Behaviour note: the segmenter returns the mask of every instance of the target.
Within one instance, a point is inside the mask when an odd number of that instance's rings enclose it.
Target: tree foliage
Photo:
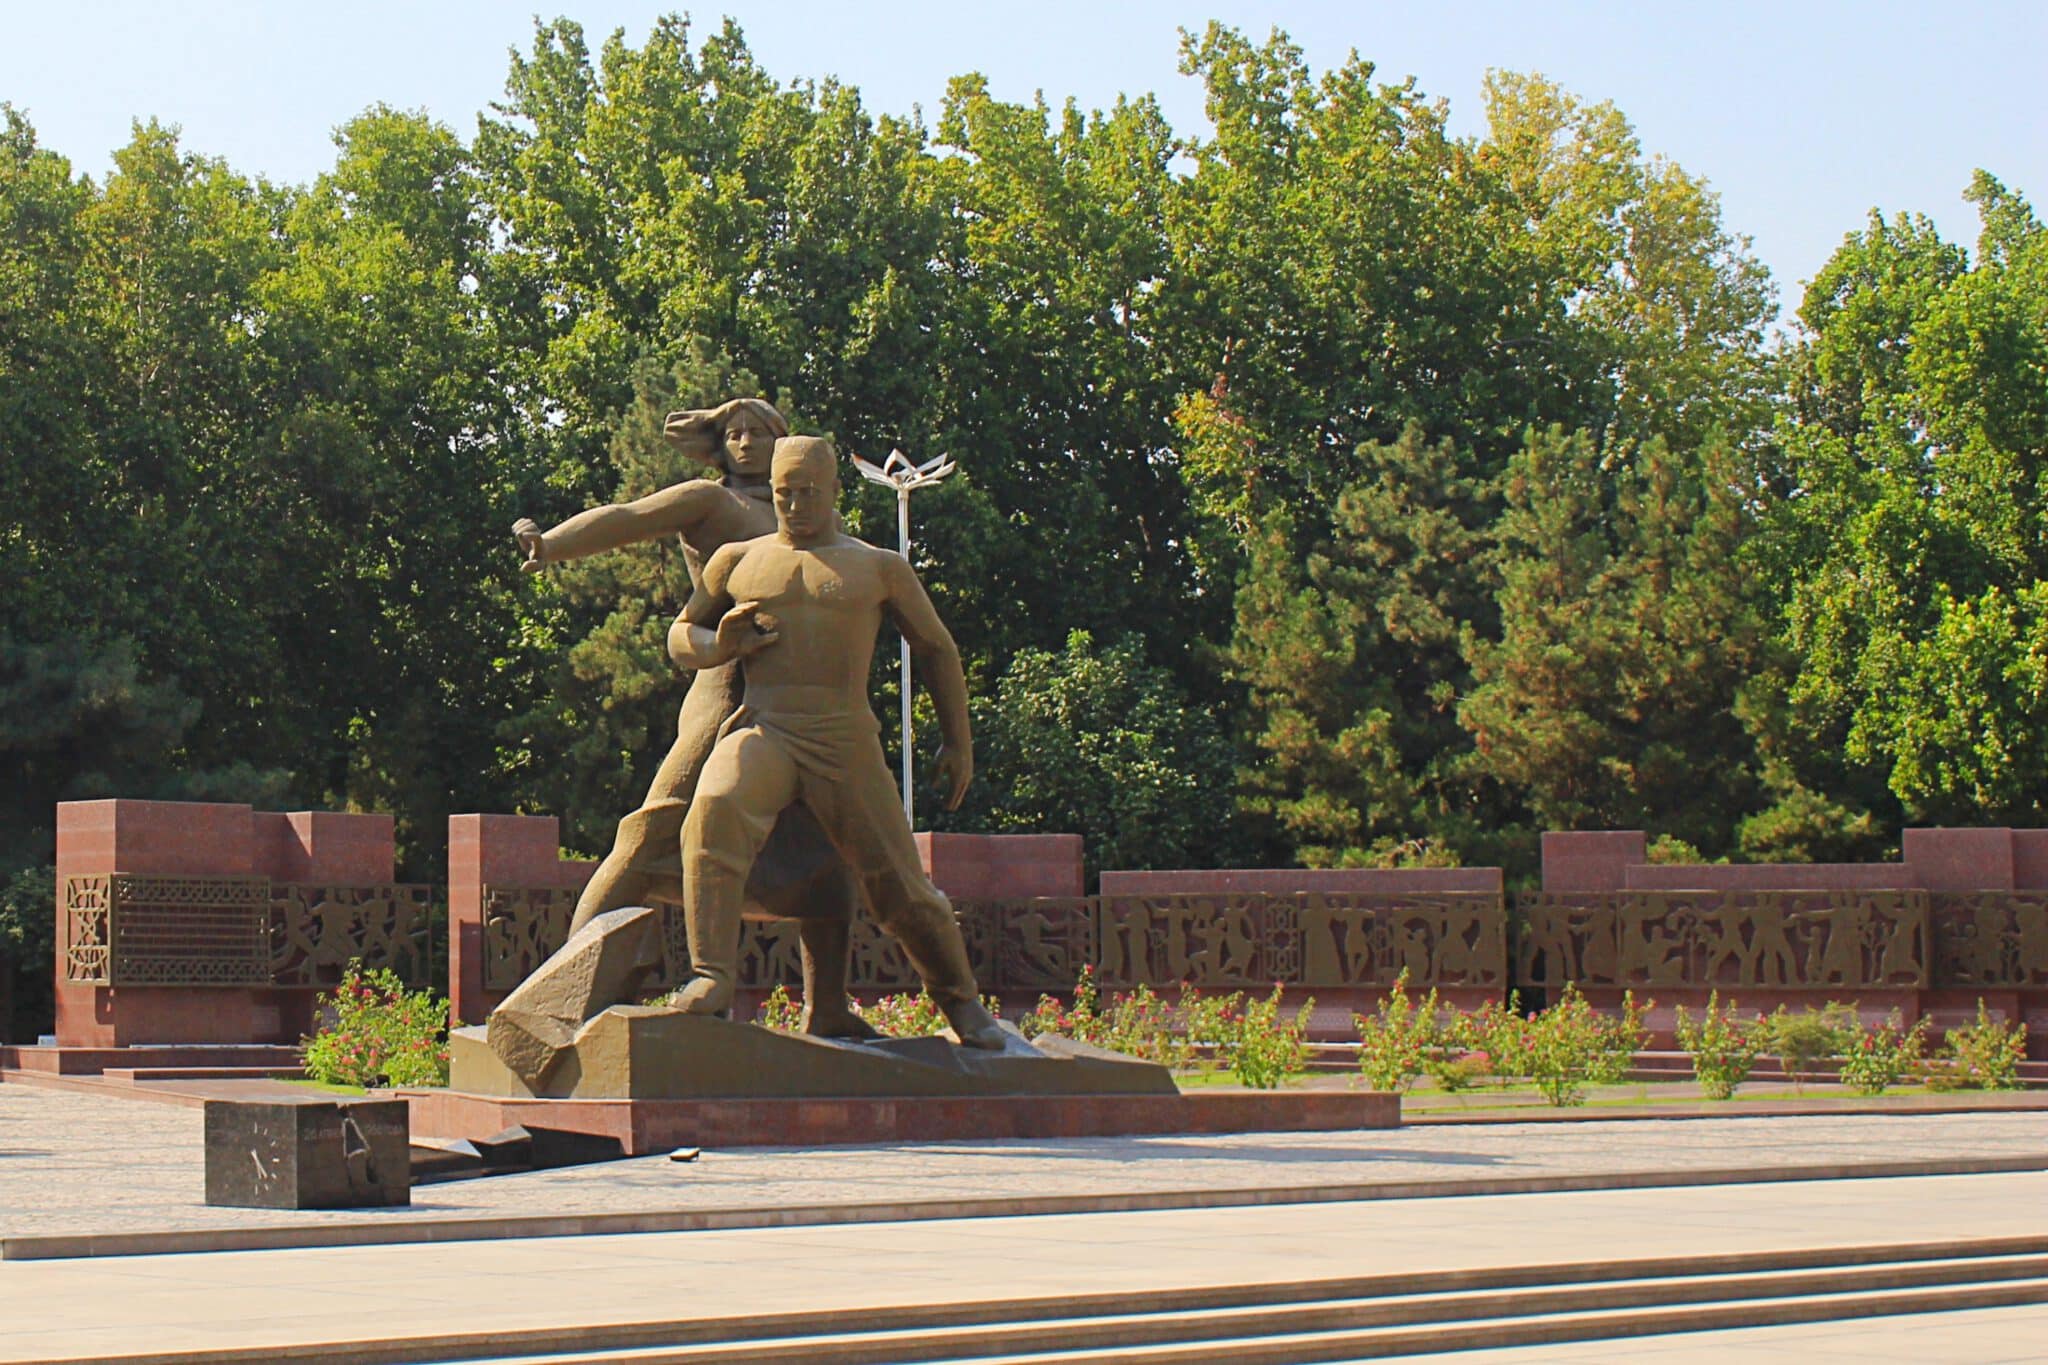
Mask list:
[[[1783,426],[1793,493],[1780,504],[1766,553],[1777,574],[1786,636],[1796,659],[1781,695],[1784,710],[1841,746],[1846,772],[1818,753],[1800,754],[1813,785],[1846,784],[1866,810],[1932,823],[2039,823],[2048,806],[2042,778],[2048,754],[2048,364],[2048,236],[2027,202],[1981,171],[1969,189],[1984,222],[1974,258],[1940,239],[1925,218],[1876,216],[1848,239],[1809,289],[1800,315],[1808,335],[1798,350],[1793,415]]]
[[[1983,224],[1973,249],[1943,241],[1924,217],[1871,215],[1812,281],[1788,339],[1771,342],[1772,285],[1699,176],[1645,151],[1623,113],[1531,75],[1492,74],[1480,134],[1455,135],[1446,104],[1356,57],[1317,73],[1282,33],[1260,42],[1220,24],[1183,36],[1182,68],[1205,92],[1208,129],[1177,133],[1144,93],[1103,108],[997,100],[976,73],[954,78],[934,119],[871,110],[851,86],[771,74],[730,22],[701,34],[673,15],[638,40],[542,21],[471,135],[379,105],[338,129],[333,168],[306,186],[264,183],[143,122],[101,181],[79,175],[11,108],[0,117],[0,873],[16,915],[50,857],[53,802],[99,795],[185,795],[396,811],[407,876],[434,877],[449,810],[551,810],[575,847],[596,852],[664,749],[682,688],[660,641],[688,586],[674,546],[649,545],[522,577],[507,529],[690,477],[658,437],[664,409],[756,392],[854,454],[954,455],[962,472],[917,500],[916,564],[961,643],[976,693],[982,781],[953,828],[1078,829],[1095,864],[1499,862],[1525,875],[1546,826],[1643,825],[1668,849],[1773,860],[1878,854],[1906,821],[2041,823],[2048,755],[2048,236],[2025,199],[1982,171],[1968,187]],[[857,534],[892,539],[889,494],[850,481],[844,509]],[[876,700],[895,701],[885,649]]]

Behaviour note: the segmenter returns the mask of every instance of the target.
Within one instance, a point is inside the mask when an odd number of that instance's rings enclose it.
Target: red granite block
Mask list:
[[[1290,895],[1307,893],[1381,895],[1472,893],[1499,894],[1503,888],[1503,874],[1500,868],[1326,869],[1289,869],[1203,869],[1106,871],[1101,874],[1100,889],[1103,895],[1251,894]]]
[[[1910,828],[1904,831],[1902,849],[1904,861],[1914,874],[1919,885],[1930,891],[2013,891],[2015,884],[2014,832],[2007,828]]]
[[[992,899],[1081,896],[1085,893],[1082,838],[1078,835],[997,835],[924,832],[913,835],[927,874],[947,896],[963,899]]]
[[[933,1099],[621,1101],[509,1100],[445,1092],[405,1092],[415,1136],[450,1138],[486,1136],[518,1123],[616,1137],[631,1156],[686,1145],[710,1147],[793,1146],[1153,1134],[1357,1130],[1399,1126],[1399,1096],[1375,1092],[1198,1092],[1182,1095],[1108,1096],[1013,1096]]]
[[[1920,885],[1906,864],[1877,863],[1873,864],[1741,864],[1737,865],[1649,864],[1633,865],[1625,868],[1626,890],[1677,891],[1909,890]]]
[[[459,865],[483,884],[538,888],[578,887],[581,881],[565,880],[559,856],[559,822],[555,817],[490,814],[466,814],[449,816],[450,866],[452,875]]]
[[[251,807],[242,804],[114,800],[60,803],[56,809],[59,876],[123,873],[172,876],[243,876],[251,874],[253,847]]]
[[[2014,881],[2015,890],[2048,891],[2048,829],[2018,829],[2011,831]]]
[[[1542,889],[1549,893],[1601,893],[1627,889],[1627,868],[1646,863],[1647,839],[1643,831],[1544,832],[1541,843]]]
[[[394,880],[395,819],[387,814],[302,811],[289,813],[258,812],[254,816],[254,870],[279,882],[342,885],[374,885]]]

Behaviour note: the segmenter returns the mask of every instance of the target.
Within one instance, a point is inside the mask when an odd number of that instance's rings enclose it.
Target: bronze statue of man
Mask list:
[[[777,525],[767,484],[774,443],[790,431],[781,413],[764,400],[742,397],[713,409],[676,411],[666,418],[664,436],[687,455],[723,468],[723,478],[684,481],[632,502],[589,509],[546,531],[527,518],[513,526],[528,571],[672,534],[680,539],[693,586],[700,585],[705,561],[720,547],[771,533]],[[601,913],[658,899],[682,900],[680,849],[684,816],[722,727],[740,703],[740,677],[736,665],[698,670],[681,705],[676,738],[639,807],[620,820],[614,843],[578,899],[571,935]],[[859,896],[851,875],[807,810],[793,807],[776,826],[746,888],[746,901],[760,914],[798,919],[804,959],[805,1030],[826,1037],[870,1037],[875,1031],[850,1008],[846,990],[851,916]]]
[[[829,441],[787,436],[775,442],[770,485],[779,529],[774,534],[726,545],[711,555],[689,603],[668,634],[670,654],[680,665],[704,671],[740,664],[744,692],[699,777],[683,825],[684,902],[694,977],[677,996],[683,1010],[719,1014],[733,1001],[744,890],[756,857],[787,810],[801,802],[851,869],[870,910],[897,939],[963,1045],[1001,1050],[1004,1036],[979,999],[967,952],[949,903],[924,872],[895,783],[886,766],[866,688],[877,632],[886,615],[907,639],[938,710],[943,742],[937,765],[950,808],[958,805],[972,776],[972,751],[965,682],[957,647],[906,559],[843,534],[837,517],[838,459]]]

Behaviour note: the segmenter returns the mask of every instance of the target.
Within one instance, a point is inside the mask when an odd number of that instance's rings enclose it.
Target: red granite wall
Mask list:
[[[1639,831],[1548,833],[1543,836],[1542,890],[1554,894],[1632,891],[1924,891],[1937,894],[2048,891],[2048,830],[1927,827],[1904,830],[1899,862],[1871,864],[1647,864],[1645,835]],[[1997,1017],[2023,1020],[2028,1026],[2031,1057],[2048,1057],[2048,990],[1935,987],[1923,990],[1859,990],[1856,1003],[1864,1017],[1876,1019],[1895,1009],[1909,1022],[1924,1017],[1936,1033],[1973,1020],[1979,999]],[[1698,1007],[1707,992],[1663,990],[1649,1021],[1653,1034],[1668,1041],[1676,1004]],[[1745,1011],[1814,1003],[1815,991],[1743,991],[1740,1002]],[[1596,1005],[1610,1006],[1620,1001],[1620,990],[1595,988],[1587,992]]]
[[[1423,895],[1435,893],[1500,894],[1504,878],[1499,868],[1346,869],[1215,869],[1104,871],[1099,879],[1101,895],[1257,894],[1288,895],[1307,893],[1375,895]]]
[[[502,998],[502,993],[486,990],[484,978],[485,888],[580,891],[595,871],[596,863],[561,858],[557,817],[484,814],[462,814],[449,817],[449,991],[453,1017],[468,1023],[481,1022]]]
[[[918,833],[914,837],[927,874],[950,898],[973,900],[1079,896],[1085,894],[1082,836],[1065,834],[1017,835]]]
[[[67,927],[62,907],[65,880],[72,876],[263,877],[280,882],[382,883],[393,880],[394,821],[390,815],[318,812],[260,813],[243,804],[112,800],[59,803],[57,814],[56,1036],[61,1047],[105,1047],[155,1043],[295,1043],[310,1028],[314,990],[265,987],[107,986],[66,982]]]

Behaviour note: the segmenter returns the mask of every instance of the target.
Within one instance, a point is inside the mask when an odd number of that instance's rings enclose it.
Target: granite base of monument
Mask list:
[[[966,1096],[1177,1095],[1168,1068],[1068,1039],[1045,1039],[1035,1045],[1006,1024],[1002,1051],[960,1047],[944,1037],[846,1041],[777,1032],[757,1025],[651,1006],[613,1006],[581,1025],[537,1089],[512,1070],[492,1048],[484,1027],[457,1029],[450,1038],[451,1091],[492,1097],[617,1100],[937,1098]]]
[[[714,1151],[748,1147],[810,1147],[915,1142],[950,1142],[1290,1132],[1340,1132],[1394,1128],[1400,1125],[1400,1097],[1392,1092],[1196,1090],[1185,1094],[1095,1095],[995,1095],[903,1098],[628,1100],[519,1098],[429,1090],[400,1092],[409,1104],[414,1135],[446,1139],[487,1136],[515,1124],[615,1139],[626,1156],[642,1156],[688,1146]]]
[[[440,1139],[477,1138],[516,1124],[614,1138],[628,1156],[683,1147],[812,1146],[910,1142],[1381,1129],[1399,1126],[1399,1096],[1387,1092],[1178,1090],[1165,1067],[1059,1038],[1028,1042],[1008,1027],[1002,1052],[962,1048],[941,1037],[853,1042],[811,1038],[654,1007],[614,1007],[584,1024],[537,1094],[492,1052],[483,1028],[458,1030],[451,1038],[451,1084],[447,1090],[405,1091],[415,1135]]]

